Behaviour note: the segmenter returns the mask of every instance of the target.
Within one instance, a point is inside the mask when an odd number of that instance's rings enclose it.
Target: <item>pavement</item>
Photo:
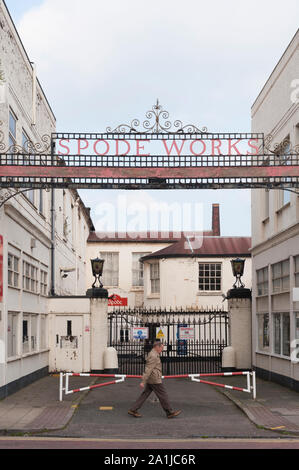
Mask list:
[[[257,400],[253,400],[251,395],[236,391],[229,391],[203,384],[194,383],[187,379],[178,379],[168,380],[165,384],[174,408],[184,410],[177,419],[168,420],[155,397],[151,396],[141,410],[143,416],[140,420],[129,416],[127,410],[141,392],[138,380],[128,380],[123,383],[86,392],[64,396],[63,402],[58,402],[59,376],[48,376],[28,386],[0,402],[0,436],[31,436],[47,439],[54,444],[62,439],[83,439],[101,439],[108,447],[110,441],[122,448],[122,443],[130,441],[142,446],[142,441],[167,443],[171,441],[184,443],[198,440],[217,439],[235,440],[239,439],[265,440],[298,444],[299,428],[299,394],[275,383],[257,379]],[[73,377],[70,381],[70,388],[78,388],[100,382],[104,379]],[[238,386],[246,386],[246,377],[222,377],[216,381]],[[0,448],[5,441],[1,437]]]
[[[79,395],[69,395],[65,397],[63,402],[59,402],[59,375],[50,375],[35,382],[4,399],[0,401],[0,435],[32,432],[61,429],[65,427],[71,419],[82,399],[84,399],[86,392]],[[89,385],[95,382],[93,378],[74,378],[72,383],[76,386],[80,387]]]

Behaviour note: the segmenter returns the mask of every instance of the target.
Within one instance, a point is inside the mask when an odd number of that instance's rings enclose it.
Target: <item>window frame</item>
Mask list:
[[[144,263],[140,262],[140,258],[144,257],[152,253],[150,252],[132,252],[132,288],[144,288]],[[138,278],[136,282],[135,279],[135,275],[136,273],[136,278]],[[134,265],[136,262],[136,266]],[[138,256],[138,259],[134,259],[137,258]]]
[[[272,312],[273,328],[273,333],[272,331],[273,339],[272,354],[279,357],[286,358],[290,359],[290,353],[291,355],[290,346],[291,339],[290,334],[290,312]],[[287,324],[288,332],[288,339],[286,343],[289,351],[285,354],[285,341],[284,343],[285,335],[285,328],[284,319],[288,317],[288,326]],[[279,330],[277,333],[276,326],[276,319],[279,319]],[[277,351],[276,346],[277,345],[276,341],[277,337],[279,340],[279,352]],[[278,336],[275,335],[278,333]]]
[[[38,267],[25,259],[24,258],[23,262],[22,283],[23,291],[26,292],[33,294],[38,295],[40,294],[39,289],[39,267]],[[29,269],[29,275],[27,275],[27,272],[24,265],[28,265]],[[31,277],[33,272],[35,273],[35,277]],[[35,285],[35,290],[32,289],[32,285]],[[27,281],[28,279],[29,288],[27,288]]]
[[[266,267],[262,268],[256,270],[256,284],[257,294],[256,294],[258,297],[263,296],[265,296],[269,294],[269,270],[267,265]],[[262,274],[262,281],[259,281],[259,274]],[[266,288],[265,290],[265,286],[267,286]],[[261,288],[261,292],[259,291]]]
[[[198,262],[198,289],[199,293],[222,293],[223,273],[223,262]],[[215,273],[212,277],[211,274],[212,269],[214,269]],[[215,288],[211,288],[213,282],[215,284]],[[220,274],[218,277],[217,275],[217,269]],[[208,266],[208,271],[206,276],[206,270]],[[217,289],[217,285],[220,285],[219,289]],[[203,273],[201,276],[201,270]],[[220,284],[218,283],[220,279]],[[207,290],[207,285],[209,287]]]
[[[270,351],[270,317],[269,313],[261,312],[263,313],[257,313],[257,348],[259,352],[265,353],[269,353]],[[265,328],[265,319],[267,319],[267,325]],[[261,338],[262,340],[262,345],[261,342]],[[262,319],[262,323],[261,325],[261,321]],[[266,342],[265,340],[266,337]]]
[[[290,258],[283,260],[276,263],[271,264],[271,281],[272,295],[288,292],[290,291]],[[283,264],[288,262],[288,274],[284,274]],[[280,266],[280,273],[279,275],[275,275],[274,271],[275,267],[277,267]],[[288,285],[285,289],[283,286],[283,283],[285,279],[288,279]],[[280,281],[279,283],[279,287],[277,288],[274,287],[274,283],[278,281]]]
[[[107,287],[115,288],[119,287],[119,262],[120,258],[119,253],[118,251],[101,251],[100,255],[100,259],[101,258],[105,260],[104,266],[103,277],[103,282],[106,288]],[[114,264],[113,257],[117,258],[117,263],[116,261],[117,266],[114,270],[113,268]],[[110,255],[111,257],[111,263],[109,268],[109,262],[108,264],[107,259]],[[113,282],[116,280],[118,282]]]
[[[160,294],[161,290],[160,281],[160,262],[159,261],[150,263],[150,293],[153,294]]]
[[[7,269],[8,275],[8,287],[11,288],[20,290],[20,258],[9,251],[8,254],[7,259],[8,265]],[[15,280],[16,275],[17,277],[17,285],[13,284],[10,284],[10,279],[9,281],[10,275],[9,273],[11,273],[12,278]],[[10,270],[9,263],[9,257],[12,257],[12,267]],[[17,260],[18,265],[18,269],[16,272],[15,267],[15,260]]]

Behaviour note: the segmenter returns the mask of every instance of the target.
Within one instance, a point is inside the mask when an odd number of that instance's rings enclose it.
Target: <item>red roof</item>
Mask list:
[[[170,246],[142,258],[144,260],[156,258],[177,257],[193,256],[200,257],[209,256],[220,257],[225,256],[229,257],[234,256],[251,256],[249,251],[251,247],[251,237],[219,237],[203,236],[202,240],[199,238],[189,238],[185,236],[178,242],[174,243]]]

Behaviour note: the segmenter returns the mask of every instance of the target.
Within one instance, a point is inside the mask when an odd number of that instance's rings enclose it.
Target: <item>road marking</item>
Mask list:
[[[282,429],[286,427],[284,426],[280,426],[271,428],[269,429],[273,430]]]
[[[78,408],[78,405],[72,405],[71,408]]]
[[[101,411],[111,411],[115,408],[114,407],[104,406],[102,406],[98,409]]]

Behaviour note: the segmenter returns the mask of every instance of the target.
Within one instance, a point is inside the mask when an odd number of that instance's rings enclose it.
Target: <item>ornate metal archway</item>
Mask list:
[[[178,120],[171,122],[168,114],[158,102],[146,114],[146,119],[141,123],[136,118],[129,124],[122,124],[114,128],[108,127],[104,133],[54,133],[50,136],[44,136],[41,143],[26,142],[25,147],[14,146],[6,149],[4,143],[4,133],[0,132],[0,188],[30,189],[47,188],[149,189],[183,189],[272,188],[293,190],[299,186],[299,148],[286,148],[286,143],[273,144],[271,136],[266,136],[262,133],[211,133],[204,127],[200,128],[192,124],[184,124]],[[145,153],[144,146],[153,142],[160,145],[164,152],[155,151],[153,155]],[[247,143],[255,152],[241,152],[237,149],[237,144],[243,147]],[[209,143],[214,152],[194,151],[195,146],[201,145],[206,150]],[[227,145],[228,151],[222,153],[219,142]],[[104,145],[105,152],[99,152],[97,148],[99,143]],[[121,152],[120,145],[126,145],[126,151]],[[88,146],[92,148],[92,152],[83,152]],[[78,151],[71,152],[75,145]],[[190,147],[185,151],[184,146]]]

